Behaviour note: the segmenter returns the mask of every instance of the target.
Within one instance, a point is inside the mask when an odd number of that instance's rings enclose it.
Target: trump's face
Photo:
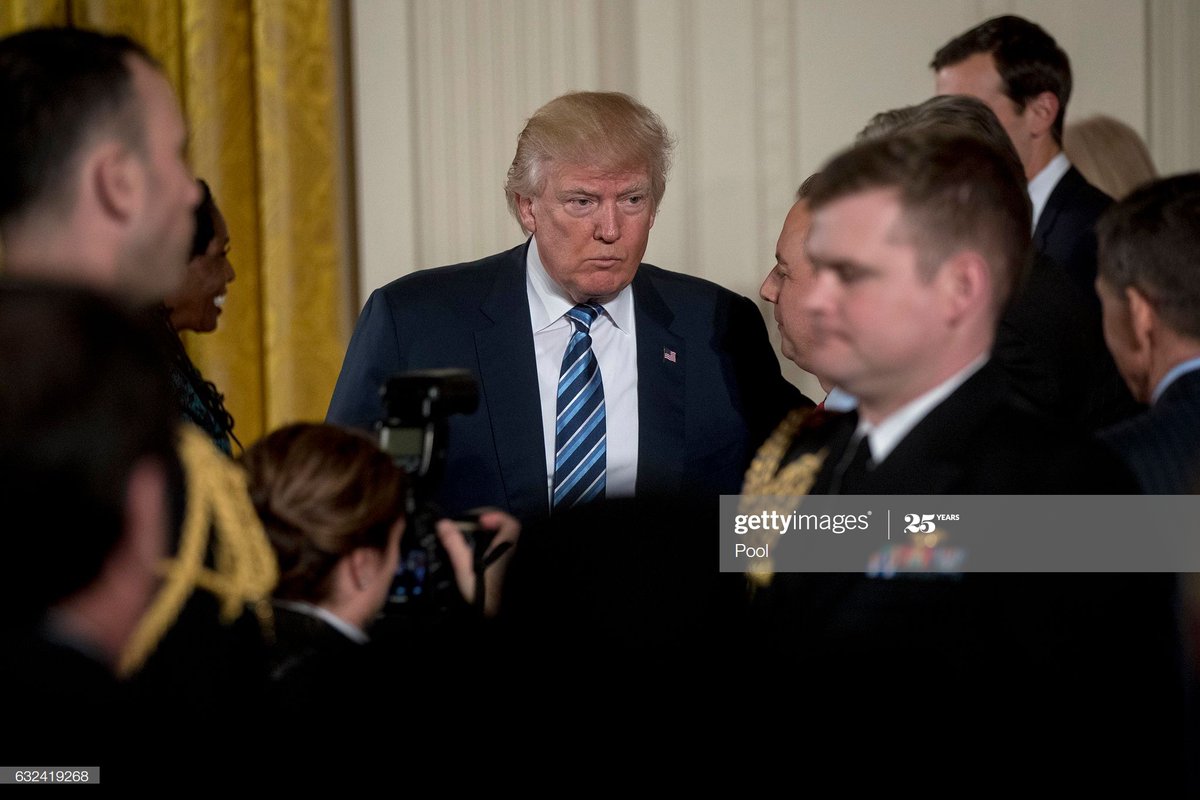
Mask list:
[[[534,235],[540,257],[550,277],[576,302],[609,299],[632,282],[647,246],[648,235],[655,218],[647,170],[614,172],[584,165],[560,165],[552,167],[540,195],[533,197],[518,195],[518,208],[523,226]]]

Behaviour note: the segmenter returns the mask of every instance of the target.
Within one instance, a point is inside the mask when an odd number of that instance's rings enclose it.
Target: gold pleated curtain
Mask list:
[[[354,271],[349,237],[346,144],[341,59],[342,4],[334,0],[3,0],[0,4],[0,35],[39,25],[69,25],[128,34],[143,44],[160,62],[181,98],[190,130],[189,154],[194,173],[207,180],[228,223],[232,242],[230,257],[236,274],[216,333],[186,336],[187,348],[205,377],[216,384],[236,422],[235,432],[246,446],[266,432],[291,421],[323,419],[356,313]]]

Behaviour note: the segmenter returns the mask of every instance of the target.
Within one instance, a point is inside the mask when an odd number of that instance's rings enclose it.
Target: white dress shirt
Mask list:
[[[606,498],[633,496],[636,488],[638,456],[638,383],[636,329],[632,288],[628,286],[603,305],[604,311],[591,325],[592,348],[600,369],[605,405],[606,443]],[[575,326],[564,316],[576,304],[549,275],[540,259],[535,238],[531,238],[527,258],[527,291],[538,372],[546,461],[548,498],[552,498],[555,454],[555,420],[557,416],[557,391],[562,362]]]
[[[1033,207],[1032,230],[1036,230],[1037,223],[1054,189],[1062,178],[1070,169],[1071,165],[1064,152],[1060,152],[1028,183],[1028,191]]]

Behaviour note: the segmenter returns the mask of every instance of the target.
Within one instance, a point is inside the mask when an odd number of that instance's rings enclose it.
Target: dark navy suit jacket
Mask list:
[[[1089,183],[1073,165],[1058,182],[1048,199],[1035,227],[1033,242],[1035,251],[1053,260],[1098,304],[1093,285],[1096,275],[1097,241],[1095,229],[1098,218],[1112,203],[1111,198]]]
[[[1192,370],[1175,379],[1146,413],[1123,422],[1103,432],[1101,438],[1118,452],[1133,471],[1145,494],[1190,494],[1200,492],[1200,370]]]
[[[1058,421],[1091,432],[1105,428],[1144,410],[1133,398],[1116,367],[1104,341],[1101,315],[1094,288],[1088,287],[1086,292],[1055,262],[1041,255],[1035,257],[1022,285],[1018,286],[998,328],[992,357],[1005,371],[1015,392],[1029,405]]]
[[[1015,391],[1030,405],[1061,422],[1093,432],[1108,427],[1141,411],[1116,369],[1103,338],[1100,303],[1095,290],[1097,247],[1095,228],[1098,217],[1113,202],[1089,182],[1072,166],[1056,184],[1037,223],[1033,239],[1035,256],[1022,284],[1017,287],[997,332],[994,357],[1008,375]]]
[[[378,388],[394,373],[416,369],[465,368],[480,381],[480,404],[475,414],[451,416],[446,469],[437,497],[446,512],[455,513],[481,505],[496,505],[525,520],[548,514],[547,476],[536,362],[526,288],[526,245],[474,262],[409,274],[374,292],[361,313],[326,417],[329,422],[370,429],[382,414]],[[749,458],[789,408],[812,403],[783,379],[759,312],[752,302],[712,283],[642,263],[632,283],[637,335],[639,442],[637,495],[738,493]]]

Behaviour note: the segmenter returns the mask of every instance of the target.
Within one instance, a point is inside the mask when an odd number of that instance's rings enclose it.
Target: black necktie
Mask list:
[[[858,436],[858,444],[852,451],[849,445],[846,451],[834,472],[829,489],[829,494],[861,494],[866,485],[870,470],[874,468],[869,442],[869,436],[865,435]]]

